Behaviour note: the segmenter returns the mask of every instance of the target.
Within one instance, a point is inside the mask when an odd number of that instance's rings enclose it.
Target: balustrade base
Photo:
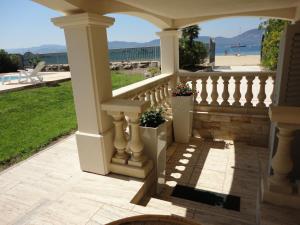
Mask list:
[[[110,171],[113,173],[138,178],[142,178],[142,179],[146,178],[148,174],[152,171],[153,167],[153,162],[152,160],[148,160],[142,167],[131,166],[127,164],[126,165],[114,163],[112,162],[110,165]]]
[[[285,194],[291,194],[293,191],[293,187],[291,183],[287,180],[285,182],[279,183],[275,180],[273,176],[272,176],[268,178],[268,186],[270,191]]]
[[[128,160],[128,165],[136,167],[143,167],[146,162],[147,162],[148,159],[144,154],[139,161],[134,161],[131,159]]]
[[[129,157],[129,155],[128,155],[123,158],[121,158],[113,157],[112,160],[113,163],[122,164],[127,164]]]
[[[280,206],[291,207],[291,208],[300,209],[300,195],[296,193],[298,192],[291,193],[283,193],[277,192],[273,189],[272,189],[270,185],[269,178],[266,176],[268,175],[264,175],[263,177],[262,175],[261,186],[262,194],[261,192],[262,201],[265,202]],[[299,192],[300,190],[297,191]]]

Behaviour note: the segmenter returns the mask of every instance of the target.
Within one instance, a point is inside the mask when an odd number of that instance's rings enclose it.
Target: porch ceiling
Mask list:
[[[165,1],[157,0],[118,0],[118,1],[159,15],[174,19],[193,18],[193,17],[206,16],[227,14],[236,13],[246,12],[251,11],[257,11],[271,9],[286,8],[297,5],[298,0],[208,0],[184,0],[186,1],[178,0],[163,0]]]
[[[178,0],[150,0],[83,0],[32,0],[34,1],[66,14],[71,14],[81,12],[90,12],[103,14],[114,13],[124,13],[134,15],[145,19],[153,23],[162,29],[171,28],[178,28],[203,21],[222,17],[241,16],[250,16],[273,17],[281,18],[291,20],[296,20],[297,10],[300,11],[300,0],[208,0],[184,0],[186,1]]]

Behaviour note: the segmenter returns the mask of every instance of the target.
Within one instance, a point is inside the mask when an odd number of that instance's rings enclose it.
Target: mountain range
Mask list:
[[[251,29],[239,35],[230,38],[224,37],[218,37],[214,38],[216,44],[216,48],[220,48],[229,47],[232,45],[236,45],[241,44],[239,45],[256,46],[260,46],[264,30],[255,29]],[[63,45],[50,45],[46,44],[48,45],[43,45],[36,47],[24,48],[6,49],[7,52],[12,53],[18,53],[23,54],[28,51],[36,54],[38,53],[40,54],[49,53],[66,52],[66,47]],[[115,41],[108,42],[109,49],[128,48],[144,47],[159,46],[160,44],[159,38],[148,42],[138,43],[140,42]],[[206,43],[209,42],[210,36],[199,36],[198,40]]]

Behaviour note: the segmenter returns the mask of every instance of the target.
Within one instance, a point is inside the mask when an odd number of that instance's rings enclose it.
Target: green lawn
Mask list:
[[[53,87],[43,87],[7,93],[0,94],[0,170],[33,154],[54,140],[75,130],[77,125],[71,85],[70,81],[61,83],[57,86]],[[112,85],[114,89],[142,80],[143,76],[139,74],[131,75],[126,75],[119,73],[112,73]]]

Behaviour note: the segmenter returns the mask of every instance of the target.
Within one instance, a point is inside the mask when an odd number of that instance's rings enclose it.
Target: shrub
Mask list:
[[[0,52],[0,73],[12,72],[16,72],[18,68],[18,63],[15,59],[15,57],[8,54],[5,50],[1,49]]]
[[[163,111],[160,107],[160,109],[151,109],[143,113],[140,119],[140,125],[144,127],[151,127],[155,128],[159,126],[161,124],[165,122],[165,119],[163,115]]]
[[[179,42],[179,60],[180,68],[186,69],[195,67],[199,64],[203,63],[208,54],[205,46],[202,42],[194,40],[198,37],[200,29],[198,25],[194,25],[196,26],[191,26],[183,29],[182,32],[182,37]]]
[[[160,71],[158,67],[149,67],[147,70],[147,72],[149,72],[151,76],[152,77],[158,74]]]
[[[38,55],[36,55],[30,52],[26,52],[26,54],[25,52],[23,56],[24,60],[24,64],[27,66],[34,68],[41,60]]]
[[[281,20],[279,19],[270,19],[260,24],[259,28],[265,30],[265,34],[262,45],[262,65],[270,69],[271,70],[276,70],[278,61],[280,39],[285,26],[291,22]]]
[[[180,83],[172,90],[172,96],[191,96],[193,93],[192,89],[186,84]]]

